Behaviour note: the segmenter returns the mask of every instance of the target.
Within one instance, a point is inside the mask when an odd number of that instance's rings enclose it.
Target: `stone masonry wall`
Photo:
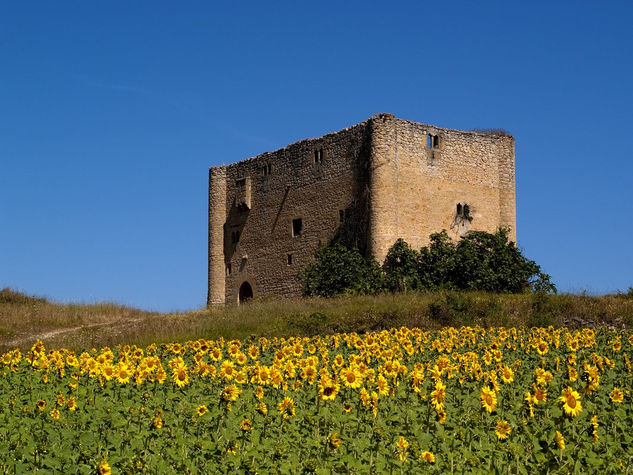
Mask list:
[[[386,116],[374,127],[372,177],[372,223],[371,227],[372,253],[381,263],[392,243],[400,236],[416,249],[429,243],[429,234],[445,229],[454,240],[469,230],[481,230],[493,232],[500,226],[509,227],[511,240],[516,240],[514,185],[514,139],[509,136],[458,131],[402,120]],[[457,215],[457,204],[468,205],[472,221]],[[437,137],[437,146],[427,144],[431,135]]]
[[[446,229],[454,240],[469,230],[495,231],[500,226],[509,227],[511,239],[516,240],[515,215],[514,138],[504,135],[457,131],[398,119],[389,114],[380,114],[360,124],[319,138],[303,140],[278,151],[266,153],[228,166],[212,167],[210,171],[209,238],[209,304],[237,302],[240,287],[245,281],[251,285],[254,295],[300,296],[302,288],[298,275],[302,267],[312,260],[315,250],[335,236],[368,252],[382,262],[390,246],[401,236],[416,249],[427,244],[430,233]],[[468,206],[471,220],[458,214],[457,203]],[[301,233],[293,228],[293,220],[301,218]]]
[[[226,166],[226,202],[224,222],[210,221],[210,228],[223,229],[224,241],[224,258],[222,264],[225,277],[225,303],[237,302],[239,287],[246,281],[251,285],[255,297],[262,295],[297,296],[301,294],[302,286],[298,276],[300,269],[310,261],[318,247],[327,243],[337,232],[341,223],[341,211],[344,217],[353,215],[366,182],[366,166],[368,162],[368,127],[366,122],[316,139],[303,140],[282,149]],[[301,219],[302,227],[300,234],[292,231],[294,219]],[[250,206],[244,206],[244,196],[250,194]],[[214,184],[210,180],[210,195]]]

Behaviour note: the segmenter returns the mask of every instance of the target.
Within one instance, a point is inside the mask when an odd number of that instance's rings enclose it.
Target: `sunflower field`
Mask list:
[[[460,327],[431,332],[415,328],[401,328],[362,334],[339,334],[311,337],[235,340],[200,340],[140,347],[125,346],[75,353],[66,349],[46,349],[39,340],[28,352],[10,351],[0,357],[0,469],[6,473],[162,473],[166,472],[315,473],[410,473],[445,472],[554,473],[587,472],[624,473],[633,471],[633,411],[631,362],[628,355],[633,353],[633,332],[602,329]]]

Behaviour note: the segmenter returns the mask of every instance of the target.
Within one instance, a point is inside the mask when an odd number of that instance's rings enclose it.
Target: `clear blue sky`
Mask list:
[[[220,7],[211,2],[1,2],[0,10],[0,284],[65,302],[115,301],[148,309],[181,310],[205,306],[207,276],[207,167],[231,162],[352,125],[382,111],[403,118],[450,128],[505,128],[516,137],[518,245],[551,275],[561,291],[610,292],[633,285],[633,61],[633,2],[391,2],[226,2]]]

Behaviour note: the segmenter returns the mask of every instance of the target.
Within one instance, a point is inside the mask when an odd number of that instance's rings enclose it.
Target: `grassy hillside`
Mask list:
[[[154,342],[181,341],[199,338],[310,335],[338,332],[355,332],[403,326],[433,329],[446,325],[519,326],[600,326],[633,327],[633,293],[594,297],[579,295],[543,295],[533,294],[505,295],[477,292],[467,293],[451,292],[417,293],[354,297],[264,300],[243,305],[201,310],[178,314],[147,312],[119,305],[106,303],[92,305],[58,304],[3,288],[0,292],[0,352],[15,347],[28,348],[39,337],[49,346],[64,346],[74,349],[109,346],[125,343],[144,345]]]

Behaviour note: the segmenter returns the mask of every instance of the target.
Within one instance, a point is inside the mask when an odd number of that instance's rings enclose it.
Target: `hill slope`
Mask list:
[[[110,303],[101,303],[92,305],[58,304],[3,288],[0,292],[0,352],[14,347],[29,348],[38,337],[49,347],[65,346],[74,349],[109,346],[128,343],[137,345],[202,338],[242,338],[250,336],[272,336],[311,335],[338,332],[357,332],[403,326],[432,329],[447,325],[516,326],[612,326],[620,328],[633,326],[633,298],[627,294],[592,297],[582,295],[494,294],[479,292],[466,293],[450,292],[392,294],[373,296],[271,300],[255,302],[244,305],[200,310],[176,314],[149,312]]]

